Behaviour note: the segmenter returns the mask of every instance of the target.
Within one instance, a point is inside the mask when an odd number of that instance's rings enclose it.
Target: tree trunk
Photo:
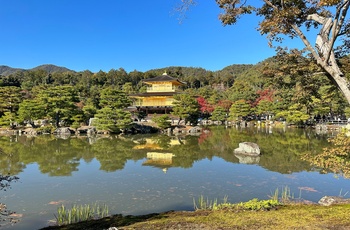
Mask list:
[[[59,112],[57,112],[55,118],[55,122],[57,129],[59,126],[60,116]]]
[[[303,33],[297,25],[293,25],[294,29],[301,39],[307,48],[311,53],[316,60],[319,65],[329,74],[328,76],[337,86],[343,94],[349,105],[350,105],[350,94],[349,83],[340,69],[337,63],[336,58],[334,52],[334,43],[339,35],[340,29],[344,22],[344,18],[340,18],[339,20],[328,17],[329,18],[316,14],[312,14],[308,16],[308,20],[314,21],[318,23],[322,26],[318,35],[316,39],[315,50],[311,45]],[[338,9],[340,14],[342,9],[346,14],[349,6],[349,2],[348,2]]]
[[[348,83],[345,77],[338,75],[340,74],[334,73],[336,74],[331,74],[331,78],[333,79],[340,90],[342,92],[348,103],[350,106],[350,90],[348,86]]]

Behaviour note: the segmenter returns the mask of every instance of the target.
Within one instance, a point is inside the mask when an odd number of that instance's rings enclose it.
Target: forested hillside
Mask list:
[[[77,127],[87,122],[89,118],[96,117],[107,120],[113,117],[113,127],[118,129],[129,124],[130,115],[123,110],[133,103],[128,95],[145,91],[146,87],[141,80],[158,76],[165,73],[186,83],[182,89],[186,95],[190,95],[196,98],[194,108],[199,108],[187,118],[196,121],[199,117],[223,121],[262,117],[269,119],[284,119],[291,123],[304,123],[311,118],[349,117],[346,101],[334,85],[327,77],[310,59],[290,53],[285,53],[268,59],[255,65],[231,65],[219,71],[209,71],[202,68],[188,67],[170,67],[150,70],[145,72],[133,71],[128,73],[122,68],[96,72],[86,71],[76,72],[63,67],[48,65],[39,66],[30,70],[13,69],[4,66],[0,67],[2,74],[0,78],[0,126],[12,126],[16,124],[33,124],[33,120],[44,119],[51,119],[56,126],[65,125],[72,125]],[[347,55],[339,61],[342,70],[349,78],[350,66],[350,59]],[[180,97],[179,100],[188,100]]]

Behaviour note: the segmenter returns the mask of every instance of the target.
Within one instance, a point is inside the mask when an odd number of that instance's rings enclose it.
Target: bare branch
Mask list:
[[[194,0],[181,0],[181,2],[176,8],[175,6],[175,10],[179,15],[178,20],[179,20],[181,24],[186,17],[186,14],[192,6],[194,6],[198,3]]]

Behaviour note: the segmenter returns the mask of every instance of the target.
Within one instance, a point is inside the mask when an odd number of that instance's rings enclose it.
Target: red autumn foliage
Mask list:
[[[210,132],[202,132],[198,139],[198,144],[202,144],[205,140],[211,136],[212,136],[212,133]]]
[[[199,98],[198,96],[197,101],[200,107],[200,111],[203,113],[210,113],[214,111],[214,106],[208,103],[205,99],[206,98],[200,97]]]
[[[223,108],[227,111],[229,111],[233,103],[232,101],[228,100],[222,100],[218,102],[218,106],[222,107]]]
[[[258,105],[260,101],[266,100],[267,101],[273,101],[273,99],[275,91],[271,89],[263,89],[265,90],[261,90],[257,91],[257,93],[259,96],[252,105],[254,106],[254,107]]]

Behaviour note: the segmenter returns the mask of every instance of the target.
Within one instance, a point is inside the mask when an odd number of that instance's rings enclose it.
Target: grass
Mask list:
[[[63,205],[59,207],[57,211],[57,215],[55,215],[56,219],[58,225],[65,225],[80,222],[94,219],[103,218],[109,215],[108,207],[109,206],[105,205],[100,206],[99,204],[94,204],[96,205],[74,205],[69,209],[68,209]]]
[[[227,195],[223,198],[223,202],[218,203],[218,199],[210,200],[202,195],[197,200],[193,199],[194,209],[195,211],[202,210],[208,210],[213,211],[223,209],[247,210],[269,210],[277,207],[283,204],[289,203],[293,200],[295,200],[294,196],[291,192],[290,188],[288,186],[282,187],[281,191],[277,188],[268,200],[259,200],[255,198],[249,201],[236,204],[229,203]]]
[[[288,204],[269,211],[226,210],[224,209],[212,211],[204,210],[189,212],[169,212],[157,214],[152,214],[141,216],[128,216],[116,215],[97,220],[92,220],[75,224],[63,226],[55,226],[44,229],[64,229],[68,230],[85,229],[107,229],[113,226],[118,228],[118,230],[146,229],[241,229],[310,229],[314,230],[319,229],[350,229],[350,204],[335,205],[326,207],[318,205],[294,204]]]
[[[260,200],[256,198],[253,199],[246,202],[241,202],[236,204],[230,203],[227,202],[227,197],[225,197],[223,202],[222,203],[218,203],[217,199],[216,199],[212,201],[207,198],[206,200],[202,195],[198,199],[198,204],[194,199],[194,208],[196,211],[203,210],[215,211],[218,210],[253,210],[257,211],[262,210],[269,210],[277,207],[283,204],[278,201],[278,199]]]
[[[291,202],[296,199],[287,186],[280,190],[276,189],[272,194],[268,200],[263,200],[253,199],[247,202],[232,204],[228,202],[228,197],[225,196],[220,204],[217,199],[210,200],[201,196],[193,200],[195,211],[175,211],[137,216],[128,216],[116,215],[98,219],[92,219],[78,223],[60,226],[54,226],[43,229],[60,229],[71,230],[84,229],[88,230],[97,229],[106,229],[117,226],[118,230],[147,229],[153,230],[174,229],[278,229],[309,229],[313,230],[322,229],[350,229],[350,204],[341,204],[329,206],[322,206],[315,204],[307,204]],[[346,196],[347,192],[340,191],[340,196]]]

